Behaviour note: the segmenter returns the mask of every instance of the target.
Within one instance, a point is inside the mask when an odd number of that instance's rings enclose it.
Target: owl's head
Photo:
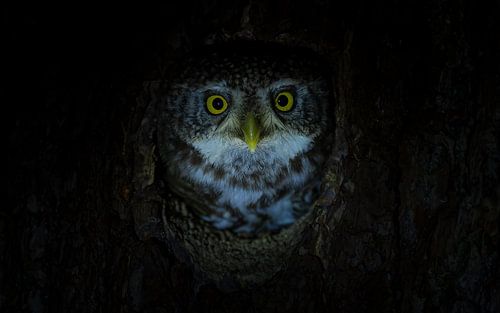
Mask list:
[[[170,85],[166,98],[165,120],[168,120],[168,128],[171,136],[197,149],[208,159],[215,164],[233,164],[242,159],[252,161],[264,167],[263,160],[286,158],[309,149],[328,128],[329,118],[330,89],[331,81],[323,63],[312,53],[295,48],[269,45],[257,45],[253,43],[219,47],[190,56],[181,65],[182,70],[177,72]]]

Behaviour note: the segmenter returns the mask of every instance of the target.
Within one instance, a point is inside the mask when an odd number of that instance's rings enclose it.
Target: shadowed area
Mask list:
[[[0,214],[0,312],[459,312],[499,312],[499,160],[500,110],[498,57],[499,5],[493,1],[360,1],[337,3],[322,1],[210,1],[201,3],[189,1],[167,2],[149,11],[122,5],[112,10],[88,8],[61,13],[45,4],[32,7],[7,7],[2,15],[5,22],[6,81],[3,90],[7,136],[7,204]],[[168,233],[184,234],[175,225],[189,226],[190,212],[180,208],[170,218],[180,223],[165,223],[165,207],[175,202],[159,191],[166,188],[157,173],[166,169],[159,161],[154,132],[143,131],[148,105],[178,59],[203,45],[241,39],[273,42],[292,47],[300,46],[319,53],[333,70],[336,124],[335,143],[325,167],[325,193],[310,220],[305,220],[299,232],[292,231],[292,245],[265,235],[258,241],[247,241],[241,250],[226,233],[204,237],[206,249],[193,248],[188,254]],[[261,252],[270,258],[243,261],[228,258],[219,242],[230,242],[233,252],[245,256],[264,247],[274,253]],[[137,22],[133,27],[119,27],[118,22]],[[114,28],[97,27],[113,19]],[[93,26],[83,30],[74,26],[86,23]],[[205,251],[220,252],[220,259]],[[193,261],[192,253],[204,263]]]

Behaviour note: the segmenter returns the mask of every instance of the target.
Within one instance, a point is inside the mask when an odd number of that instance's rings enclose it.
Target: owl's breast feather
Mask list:
[[[295,219],[293,209],[295,196],[313,177],[315,169],[307,154],[311,144],[311,140],[304,136],[288,134],[283,134],[279,136],[264,138],[253,153],[248,151],[246,144],[238,138],[217,138],[195,141],[192,145],[193,149],[187,153],[174,155],[175,172],[180,175],[179,179],[191,185],[193,190],[190,194],[199,198],[196,202],[205,204],[211,213],[203,217],[215,227],[221,229],[231,228],[239,224],[239,231],[250,232],[254,225],[266,220],[267,227],[271,229],[276,228],[293,223]]]

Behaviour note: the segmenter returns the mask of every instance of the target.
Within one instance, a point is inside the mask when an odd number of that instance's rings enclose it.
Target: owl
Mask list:
[[[291,224],[309,210],[318,193],[322,176],[322,166],[331,142],[332,127],[331,108],[332,97],[330,77],[326,68],[315,54],[296,48],[252,43],[219,46],[207,48],[191,55],[177,65],[161,98],[158,119],[158,133],[159,153],[162,161],[169,190],[179,197],[204,221],[221,230],[230,230],[238,234],[256,234],[264,232],[275,232]]]

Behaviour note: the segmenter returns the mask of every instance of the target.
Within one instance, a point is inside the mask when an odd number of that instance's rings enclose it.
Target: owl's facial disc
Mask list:
[[[253,112],[250,112],[247,116],[241,128],[243,132],[244,136],[244,140],[248,146],[249,151],[253,153],[255,150],[260,139],[261,127],[255,117]]]

